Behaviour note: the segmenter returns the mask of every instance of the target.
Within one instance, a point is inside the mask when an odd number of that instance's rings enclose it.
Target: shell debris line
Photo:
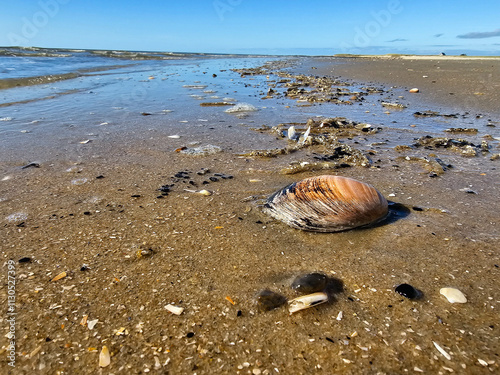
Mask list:
[[[264,206],[264,212],[294,228],[310,231],[321,232],[335,232],[347,230],[376,223],[385,218],[388,213],[388,201],[372,186],[353,179],[339,176],[325,175],[305,179],[287,186],[271,195]]]

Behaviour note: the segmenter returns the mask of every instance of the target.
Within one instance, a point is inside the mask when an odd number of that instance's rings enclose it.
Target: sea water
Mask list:
[[[5,47],[0,49],[0,106],[0,149],[3,159],[20,158],[37,146],[56,147],[63,142],[85,142],[95,135],[137,134],[153,130],[169,134],[193,135],[211,129],[209,138],[235,148],[240,152],[250,149],[274,147],[273,137],[257,134],[252,128],[298,122],[305,123],[308,118],[341,116],[350,120],[401,130],[388,141],[383,134],[373,138],[374,142],[385,141],[389,146],[407,142],[412,138],[412,130],[409,126],[416,121],[409,109],[403,111],[391,110],[390,118],[386,113],[387,109],[380,105],[381,100],[393,100],[385,94],[367,96],[363,104],[341,105],[322,103],[303,105],[281,94],[287,89],[277,83],[281,78],[273,74],[240,76],[234,69],[259,67],[268,62],[283,60],[292,67],[307,58],[300,57],[189,54],[177,53],[54,49]],[[459,117],[455,119],[428,118],[418,119],[418,131],[440,132],[447,127],[470,127],[469,120]],[[199,104],[212,102],[229,102],[236,107],[203,106]],[[263,100],[269,87],[274,87],[281,95]],[[362,90],[363,85],[352,83],[348,88],[352,91]],[[230,109],[243,107],[255,109],[242,113]],[[340,58],[331,63],[349,63]],[[397,91],[390,94],[397,99]]]

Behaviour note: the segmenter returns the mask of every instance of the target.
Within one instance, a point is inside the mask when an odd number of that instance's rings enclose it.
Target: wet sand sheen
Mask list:
[[[12,177],[1,182],[0,209],[3,218],[15,212],[27,213],[27,219],[3,223],[1,234],[5,260],[29,257],[31,262],[17,264],[18,334],[18,370],[51,373],[60,370],[72,372],[85,367],[98,372],[99,353],[105,344],[111,353],[109,371],[121,373],[160,369],[176,373],[276,373],[364,373],[445,372],[489,373],[498,369],[498,250],[498,162],[483,154],[469,160],[450,150],[415,148],[400,154],[391,147],[373,144],[377,137],[398,138],[401,131],[389,127],[390,115],[379,134],[354,136],[355,146],[372,152],[373,168],[356,167],[286,175],[278,173],[293,161],[309,160],[323,150],[317,145],[273,158],[238,157],[239,146],[236,137],[223,140],[224,129],[214,129],[225,151],[196,158],[173,150],[203,136],[171,139],[172,129],[112,135],[81,146],[76,155],[59,156],[48,152],[39,167],[20,169],[21,160],[2,161],[2,176]],[[375,186],[388,199],[406,205],[408,212],[381,226],[330,234],[309,233],[294,229],[261,213],[258,200],[245,200],[250,196],[266,196],[294,181],[326,172],[351,177]],[[317,271],[340,280],[344,290],[327,303],[290,315],[285,307],[261,313],[255,303],[256,292],[268,288],[291,299],[299,295],[290,286],[296,275]],[[421,161],[405,160],[405,156],[433,158],[433,153],[455,167],[432,179]],[[443,287],[457,287],[469,300],[463,305],[450,304],[438,291]],[[422,300],[412,301],[394,292],[395,286],[409,282],[424,293]],[[283,147],[287,141],[263,133],[253,147]],[[168,304],[185,308],[181,315],[173,315],[163,307]],[[207,189],[214,193],[209,196],[189,193],[183,189]],[[84,317],[98,321],[93,329],[80,324]],[[173,183],[168,195],[162,196],[159,187]],[[49,281],[65,270],[68,276],[56,281]],[[434,342],[450,356],[448,360],[436,347]],[[249,117],[226,125],[236,126]],[[248,139],[258,135],[248,129]],[[252,83],[248,76],[241,81]]]

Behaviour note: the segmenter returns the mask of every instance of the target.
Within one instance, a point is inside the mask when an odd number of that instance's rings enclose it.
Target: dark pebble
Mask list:
[[[91,212],[87,211],[83,212],[84,215],[91,215]]]
[[[242,316],[242,311],[240,310],[237,311],[237,315],[238,317]]]
[[[260,310],[265,311],[270,311],[283,305],[287,302],[287,298],[275,292],[266,289],[258,293],[257,298],[257,304]]]
[[[174,177],[179,178],[189,178],[189,174],[187,172],[181,171],[177,173],[174,176]]]
[[[419,207],[415,206],[411,208],[415,211],[423,211],[423,209]]]
[[[141,115],[146,116],[150,116],[151,114],[152,113],[142,112]]]
[[[194,337],[195,333],[193,332],[189,332],[186,336],[187,338],[191,338]]]
[[[214,176],[210,177],[209,176],[209,180],[213,182],[216,182],[220,180],[216,177],[212,177]]]
[[[170,191],[173,186],[174,185],[165,185],[161,186],[158,190],[162,192],[162,193],[166,193],[170,192]]]
[[[17,262],[22,263],[27,263],[31,261],[31,258],[29,257],[24,257],[18,260],[20,261]]]
[[[404,283],[399,285],[395,288],[395,291],[399,294],[407,298],[412,299],[418,299],[422,297],[422,292],[409,284]]]
[[[80,271],[83,271],[81,272],[88,270],[89,268],[87,264],[83,264],[80,269]]]
[[[206,180],[201,183],[204,185],[209,184],[209,181],[206,181]]]
[[[164,193],[163,195],[160,195],[155,198],[159,199],[163,199],[165,195],[168,195],[168,193]]]
[[[100,175],[95,178],[97,179],[102,179],[105,177],[102,175]]]
[[[131,195],[131,197],[136,198],[138,198],[142,196],[138,194],[133,194],[135,195]]]
[[[301,293],[308,294],[317,292],[321,291],[325,289],[328,281],[328,277],[321,273],[312,273],[304,275],[298,276],[292,283],[292,288]]]

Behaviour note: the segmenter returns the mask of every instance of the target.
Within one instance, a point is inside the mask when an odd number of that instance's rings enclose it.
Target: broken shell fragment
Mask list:
[[[452,303],[464,303],[468,302],[464,294],[459,290],[455,288],[441,288],[439,293],[446,297],[449,302]]]
[[[101,351],[99,355],[99,366],[101,367],[105,367],[109,366],[110,362],[110,354],[108,349],[107,346],[103,346]]]
[[[164,308],[173,314],[176,315],[181,315],[184,310],[184,308],[172,305],[173,304],[167,304]]]
[[[339,176],[325,175],[305,179],[287,186],[271,195],[267,200],[263,208],[264,212],[296,229],[319,232],[336,232],[373,224],[385,218],[388,212],[388,202],[373,186],[353,179]]]
[[[67,276],[67,273],[66,272],[62,272],[60,273],[50,280],[52,281],[56,281],[61,279]]]
[[[213,193],[210,191],[205,189],[201,190],[184,189],[184,191],[192,193],[194,193],[206,196],[211,196]]]
[[[301,296],[289,301],[289,310],[290,314],[305,309],[324,303],[328,301],[328,295],[323,292],[318,292],[312,294]]]

